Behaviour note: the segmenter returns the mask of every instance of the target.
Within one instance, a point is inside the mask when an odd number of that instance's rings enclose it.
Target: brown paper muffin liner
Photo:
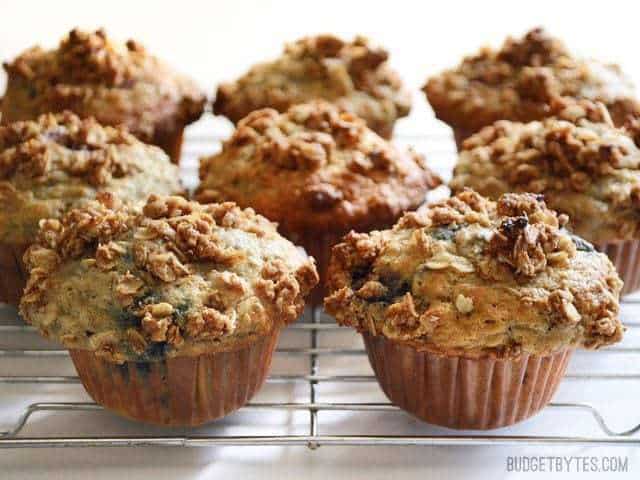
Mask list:
[[[86,350],[70,350],[71,357],[86,391],[97,403],[127,418],[163,426],[197,426],[225,416],[245,405],[261,387],[265,380],[270,367],[272,355],[279,335],[279,329],[275,329],[272,333],[252,343],[243,345],[237,349],[190,357],[178,357],[157,361],[139,362],[129,361],[120,365],[105,360]]]
[[[327,293],[326,283],[327,277],[327,271],[332,248],[335,244],[339,243],[343,235],[334,233],[328,233],[306,232],[306,233],[289,237],[295,244],[303,247],[308,255],[312,256],[315,260],[319,278],[318,284],[309,294],[307,298],[307,303],[313,307],[322,305],[323,300]]]
[[[179,164],[180,162],[183,139],[184,127],[170,131],[157,129],[150,143],[163,149],[171,159],[172,163]]]
[[[455,127],[452,127],[453,132],[456,145],[459,152],[462,148],[462,143],[470,136],[475,132],[474,130]]]
[[[640,289],[640,240],[627,240],[627,241],[604,243],[595,243],[594,246],[600,251],[607,255],[616,268],[624,284],[621,295],[625,295],[636,291]]]
[[[16,245],[4,243],[0,243],[0,302],[18,306],[21,297],[28,277],[22,258],[28,246],[24,245]]]
[[[319,280],[318,284],[310,293],[307,298],[307,304],[314,307],[323,305],[324,298],[328,293],[326,284],[328,267],[333,246],[341,242],[342,238],[349,232],[336,233],[332,232],[324,232],[308,231],[306,232],[291,234],[285,232],[284,235],[295,244],[304,248],[306,253],[314,258],[319,276]],[[359,232],[368,232],[382,229],[391,228],[395,222],[388,224],[372,224],[367,227],[355,229]]]
[[[370,362],[381,387],[392,403],[415,416],[429,423],[456,429],[472,429],[485,430],[508,426],[529,418],[549,403],[565,372],[572,350],[564,350],[548,356],[537,356],[525,354],[516,359],[498,359],[489,357],[471,358],[439,355],[423,351],[389,340],[384,337],[362,334]]]

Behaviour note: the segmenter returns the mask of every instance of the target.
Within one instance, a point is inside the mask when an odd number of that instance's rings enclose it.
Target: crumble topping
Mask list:
[[[284,231],[297,230],[301,225],[334,231],[347,231],[373,216],[383,222],[393,222],[402,211],[421,204],[427,191],[441,182],[429,169],[423,157],[413,151],[401,152],[367,128],[362,120],[326,102],[318,101],[294,106],[283,114],[269,108],[253,112],[240,122],[232,137],[224,143],[221,153],[201,160],[200,169],[201,184],[196,191],[196,198],[202,202],[230,200],[255,208],[258,212],[279,223]]]
[[[112,361],[158,358],[167,355],[188,355],[219,348],[227,348],[295,320],[304,307],[303,298],[319,281],[313,261],[304,256],[294,245],[278,235],[274,225],[249,209],[243,210],[231,203],[203,205],[177,197],[151,196],[141,211],[122,204],[111,195],[99,195],[98,200],[66,214],[61,220],[44,220],[36,242],[24,255],[30,276],[21,304],[22,315],[49,337],[58,338],[69,348],[93,349]]]
[[[494,203],[469,189],[453,197],[405,215],[393,229],[362,234],[349,234],[333,250],[329,273],[330,294],[325,300],[325,307],[341,324],[442,354],[516,356],[524,352],[546,356],[564,348],[596,348],[620,341],[624,330],[618,318],[618,298],[622,283],[608,257],[592,249],[583,248],[586,243],[563,229],[568,218],[549,209],[540,195],[528,194],[506,194]],[[455,264],[464,264],[470,268],[457,268]]]
[[[57,115],[51,114],[42,115],[37,121],[16,122],[5,126],[0,126],[0,180],[7,180],[13,177],[30,177],[34,183],[43,184],[61,176],[80,177],[90,185],[97,186],[105,185],[113,178],[121,178],[129,174],[139,172],[137,164],[119,152],[118,147],[133,145],[137,140],[121,128],[103,127],[93,119],[82,120],[70,112],[66,112]],[[66,155],[52,155],[54,149],[59,152],[63,150]]]
[[[144,47],[132,39],[123,44],[111,40],[103,29],[92,32],[85,32],[75,28],[60,43],[57,49],[50,50],[34,47],[26,51],[11,62],[3,64],[8,76],[7,90],[2,104],[3,122],[33,119],[44,113],[71,110],[83,117],[95,116],[101,123],[112,125],[125,124],[140,139],[151,142],[157,130],[168,130],[170,125],[185,125],[199,118],[203,110],[205,97],[191,80],[172,71],[169,67],[146,51]]]
[[[281,57],[273,61],[256,65],[247,73],[235,82],[221,85],[218,89],[214,106],[214,113],[226,116],[236,123],[252,111],[268,107],[284,112],[292,105],[318,99],[327,100],[363,118],[372,129],[384,137],[390,137],[395,121],[399,118],[408,115],[410,108],[410,94],[403,86],[398,76],[387,64],[388,52],[382,48],[374,46],[364,37],[357,37],[353,42],[346,42],[329,34],[303,38],[286,46]]]
[[[471,133],[498,120],[531,121],[548,117],[553,102],[561,96],[603,102],[609,110],[616,125],[623,125],[628,115],[640,113],[640,107],[635,99],[632,83],[623,75],[618,66],[574,57],[561,42],[538,27],[519,39],[508,38],[500,49],[482,48],[477,54],[465,58],[459,66],[431,78],[423,88],[438,117],[456,128],[464,129]]]
[[[35,121],[14,122],[0,127],[0,229],[0,241],[16,244],[30,243],[34,238],[40,218],[58,218],[68,209],[95,197],[98,192],[110,192],[129,202],[143,201],[152,192],[174,194],[182,193],[177,169],[160,149],[143,144],[121,127],[117,128],[101,126],[94,118],[82,119],[68,111],[60,114],[44,114]],[[109,262],[108,258],[104,257],[100,261]]]
[[[133,40],[129,40],[124,46],[109,41],[105,31],[101,29],[94,32],[85,32],[74,28],[60,43],[57,51],[56,62],[45,64],[32,64],[33,60],[44,54],[43,50],[38,47],[34,47],[10,63],[5,63],[5,69],[10,73],[16,73],[26,78],[32,79],[37,78],[42,82],[72,84],[99,83],[113,87],[125,86],[145,75],[146,53],[144,47]]]
[[[586,101],[564,100],[554,104],[555,116],[526,124],[507,121],[500,121],[481,130],[463,143],[451,184],[454,191],[469,187],[494,199],[509,191],[543,193],[552,208],[568,214],[572,219],[571,228],[590,241],[598,242],[610,240],[637,238],[640,233],[640,151],[634,141],[633,120],[626,129],[614,128],[605,106]]]

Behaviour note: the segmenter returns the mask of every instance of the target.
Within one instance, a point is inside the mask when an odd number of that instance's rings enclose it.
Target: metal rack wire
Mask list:
[[[620,430],[613,429],[596,406],[579,401],[550,403],[548,411],[576,412],[589,417],[597,434],[584,435],[580,434],[559,435],[548,433],[522,435],[510,434],[507,428],[496,433],[447,431],[441,434],[426,433],[418,434],[324,434],[321,429],[320,413],[333,412],[346,412],[357,416],[372,412],[387,415],[398,414],[399,409],[388,402],[319,401],[318,389],[321,384],[346,384],[371,383],[377,381],[371,372],[338,374],[323,371],[321,359],[342,356],[363,358],[366,354],[362,347],[321,346],[319,335],[326,332],[341,335],[344,330],[318,310],[314,310],[289,328],[308,337],[305,347],[279,347],[275,356],[308,358],[306,371],[302,373],[271,374],[267,380],[268,384],[302,384],[308,387],[307,401],[255,401],[242,408],[241,412],[260,411],[299,412],[308,413],[307,433],[265,435],[261,434],[235,435],[196,432],[176,435],[169,429],[167,434],[149,434],[141,427],[138,435],[94,435],[73,436],[62,434],[39,436],[24,434],[34,417],[44,414],[69,415],[81,412],[92,415],[103,411],[102,407],[90,402],[37,402],[29,404],[14,417],[0,419],[0,448],[155,446],[278,446],[291,445],[306,446],[311,449],[329,445],[386,445],[390,446],[405,445],[477,446],[484,445],[599,445],[640,447],[640,424],[633,423]],[[37,340],[22,346],[6,345],[10,337],[37,338],[32,327],[22,324],[14,313],[6,313],[7,307],[0,305],[0,312],[5,320],[0,321],[0,364],[21,360],[34,363],[41,359],[64,358],[68,356],[66,350],[40,346]],[[18,375],[0,376],[0,389],[9,385],[30,385],[37,389],[52,385],[79,384],[79,378],[74,375]],[[566,374],[566,382],[631,382],[640,380],[640,374],[622,371],[598,373],[589,371]],[[187,175],[194,175],[195,156],[206,151],[213,139],[191,139],[190,159],[183,160]],[[640,354],[640,346],[622,344],[603,351],[627,357]],[[640,300],[625,300],[622,307],[623,319],[633,319],[635,314],[640,312]],[[630,331],[640,332],[640,321],[625,321]],[[432,139],[422,136],[423,140],[439,142],[443,136],[434,135]],[[406,141],[413,142],[421,137],[407,136]],[[446,165],[444,155],[439,161]]]
[[[546,408],[567,411],[579,411],[590,415],[600,431],[600,435],[589,436],[519,435],[482,433],[434,435],[325,435],[320,433],[318,414],[325,411],[341,411],[356,414],[364,412],[397,412],[397,408],[390,403],[328,402],[317,402],[316,386],[323,382],[347,383],[376,382],[372,374],[335,375],[322,374],[317,357],[334,355],[365,356],[364,349],[318,347],[318,332],[340,330],[340,326],[321,320],[321,311],[309,312],[311,318],[288,327],[306,333],[309,337],[309,348],[279,348],[276,354],[290,356],[309,356],[308,372],[301,374],[273,374],[266,381],[270,383],[304,382],[308,385],[309,393],[307,402],[252,402],[241,410],[259,410],[302,411],[309,413],[308,434],[290,435],[179,435],[95,436],[77,437],[69,436],[25,437],[20,434],[35,415],[45,412],[63,414],[73,412],[100,412],[103,408],[91,402],[39,402],[28,405],[16,419],[2,419],[3,426],[9,424],[9,429],[0,432],[0,448],[49,447],[164,446],[193,446],[304,445],[311,449],[324,445],[527,445],[569,444],[576,445],[616,445],[640,447],[640,424],[631,426],[625,431],[615,431],[607,423],[598,409],[587,403],[574,402],[552,403]],[[0,377],[0,384],[67,384],[80,383],[77,375],[42,376],[15,375]],[[38,347],[24,348],[0,349],[0,358],[5,359],[20,357],[41,358],[67,355],[65,350]],[[571,373],[566,376],[566,381],[617,381],[640,380],[640,374],[620,373]],[[33,328],[25,325],[0,325],[0,334],[19,334],[32,332]],[[608,351],[625,355],[638,354],[640,348],[619,347]],[[625,302],[625,308],[640,305],[639,301]],[[640,328],[640,323],[626,323],[630,329]]]

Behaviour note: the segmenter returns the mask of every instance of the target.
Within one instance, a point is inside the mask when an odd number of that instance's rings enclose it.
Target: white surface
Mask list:
[[[139,2],[115,0],[104,2],[0,1],[0,59],[8,59],[35,42],[53,46],[64,32],[77,25],[89,28],[103,26],[120,39],[134,37],[185,72],[190,73],[211,93],[217,82],[237,76],[253,62],[277,55],[284,41],[315,32],[334,32],[347,37],[364,32],[390,49],[393,63],[417,94],[411,118],[400,122],[400,134],[430,133],[426,141],[410,142],[427,155],[436,170],[448,177],[454,147],[444,127],[436,125],[422,96],[417,91],[428,75],[458,62],[461,55],[474,52],[483,42],[498,44],[507,33],[519,34],[532,26],[543,25],[564,38],[570,46],[593,57],[620,62],[634,79],[640,80],[640,59],[630,35],[635,33],[638,18],[632,2],[492,2],[425,2],[387,1],[383,3],[335,1],[309,2],[192,2]],[[368,478],[518,478],[522,476],[505,472],[507,455],[616,455],[629,457],[629,474],[610,474],[610,478],[637,478],[640,471],[640,449],[559,447],[457,447],[322,447],[314,453],[303,447],[228,448],[155,448],[0,450],[0,478],[94,479],[233,478]],[[565,381],[555,401],[594,401],[614,429],[640,423],[637,405],[639,382]],[[401,413],[349,414],[321,414],[321,433],[442,433],[439,429],[426,426]],[[105,414],[51,415],[33,416],[24,434],[87,433],[136,434],[150,430]],[[40,388],[0,385],[0,431],[10,426],[23,406],[36,401],[89,400],[79,385],[56,385]],[[308,414],[239,413],[202,431],[247,433],[256,427],[265,433],[306,433]],[[597,432],[589,415],[548,411],[503,433],[515,434],[583,432],[586,436]],[[570,367],[573,372],[603,371],[639,373],[639,355],[625,356],[603,353],[577,356]],[[319,401],[381,401],[385,400],[375,384],[319,385]],[[74,373],[68,360],[31,362],[0,358],[0,375]],[[365,359],[322,357],[322,373],[369,373]],[[303,384],[295,386],[267,385],[256,400],[284,399],[307,402],[308,388]],[[190,129],[191,138],[229,131],[225,120],[208,117]],[[192,185],[196,156],[214,150],[212,143],[190,142],[187,147],[186,177]],[[321,345],[360,346],[359,339],[349,331],[321,335]],[[294,359],[276,358],[274,373],[289,373],[306,367],[307,358]],[[287,332],[282,341],[289,346],[308,346],[308,337],[301,333]],[[550,475],[537,473],[528,478],[607,478],[605,474]],[[626,337],[626,345],[640,345],[638,328]],[[637,319],[640,308],[625,310],[626,319]],[[16,338],[1,338],[2,347],[13,343]]]

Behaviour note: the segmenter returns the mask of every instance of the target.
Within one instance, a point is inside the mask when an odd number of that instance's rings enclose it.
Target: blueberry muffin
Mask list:
[[[396,120],[409,114],[411,103],[411,94],[404,87],[398,75],[388,65],[388,52],[382,48],[372,45],[365,37],[358,37],[352,42],[346,42],[331,35],[321,35],[301,39],[285,47],[282,56],[272,61],[255,65],[244,75],[234,82],[219,85],[213,107],[214,113],[228,117],[235,124],[253,111],[268,107],[284,112],[292,105],[318,99],[324,99],[364,119],[370,128],[385,138],[391,137]]]
[[[34,240],[41,220],[45,218],[59,218],[67,210],[94,198],[101,193],[115,195],[129,203],[143,202],[150,193],[175,194],[182,193],[178,169],[161,149],[144,144],[121,128],[103,127],[91,118],[83,120],[70,112],[58,114],[46,114],[33,121],[14,122],[0,127],[0,301],[17,305],[26,281],[26,273],[22,258],[26,249]]]
[[[525,122],[544,119],[549,113],[551,103],[558,95],[601,102],[607,106],[615,123],[620,126],[630,114],[637,114],[640,110],[631,81],[620,71],[619,66],[575,57],[560,41],[538,27],[519,39],[508,38],[499,50],[485,47],[476,54],[465,58],[458,67],[444,72],[429,79],[423,89],[438,118],[452,127],[458,145],[467,137],[481,128],[502,119]]]
[[[132,39],[122,45],[109,39],[103,29],[90,33],[74,29],[64,38],[57,49],[50,50],[34,47],[24,52],[13,61],[4,65],[8,78],[7,89],[1,103],[2,120],[5,124],[20,120],[33,120],[45,113],[71,110],[83,118],[94,117],[104,125],[126,125],[132,133],[144,142],[161,146],[176,164],[179,160],[184,126],[200,118],[205,102],[205,96],[190,79],[175,72]]]
[[[231,200],[244,207],[252,207],[259,213],[278,223],[280,232],[295,243],[304,247],[317,261],[321,280],[323,284],[331,246],[350,230],[364,231],[391,226],[404,211],[416,208],[424,202],[426,193],[441,182],[429,169],[423,157],[411,151],[401,151],[369,129],[362,120],[322,100],[294,106],[284,113],[269,109],[255,111],[239,122],[237,129],[218,154],[201,160],[200,171],[201,183],[194,196],[201,202]],[[321,299],[321,288],[313,299]]]
[[[454,192],[469,187],[494,200],[506,192],[532,192],[542,194],[551,208],[570,216],[570,229],[609,255],[625,283],[623,294],[640,288],[640,258],[637,253],[640,242],[640,150],[634,142],[634,137],[640,139],[637,120],[624,128],[615,128],[604,106],[583,100],[560,102],[553,106],[556,115],[540,121],[525,123],[501,121],[483,129],[463,143],[450,185]]]
[[[548,209],[541,197],[533,194],[505,194],[495,203],[469,190],[404,216],[392,229],[364,234],[351,233],[333,249],[329,275],[330,294],[325,301],[326,308],[341,325],[353,327],[362,334],[371,364],[384,393],[399,407],[428,422],[452,428],[471,429],[499,428],[524,420],[545,406],[554,394],[574,348],[596,349],[620,341],[624,330],[618,318],[618,297],[622,283],[609,259],[563,228],[567,218]]]
[[[58,341],[68,348],[83,385],[96,402],[128,418],[156,424],[188,426],[199,425],[232,412],[248,401],[264,382],[280,328],[296,319],[304,307],[304,296],[318,281],[313,262],[277,233],[274,225],[249,209],[242,210],[231,203],[203,205],[177,197],[151,196],[141,210],[128,207],[106,195],[57,219],[43,220],[36,242],[24,256],[30,276],[20,307],[23,317],[47,337]]]

